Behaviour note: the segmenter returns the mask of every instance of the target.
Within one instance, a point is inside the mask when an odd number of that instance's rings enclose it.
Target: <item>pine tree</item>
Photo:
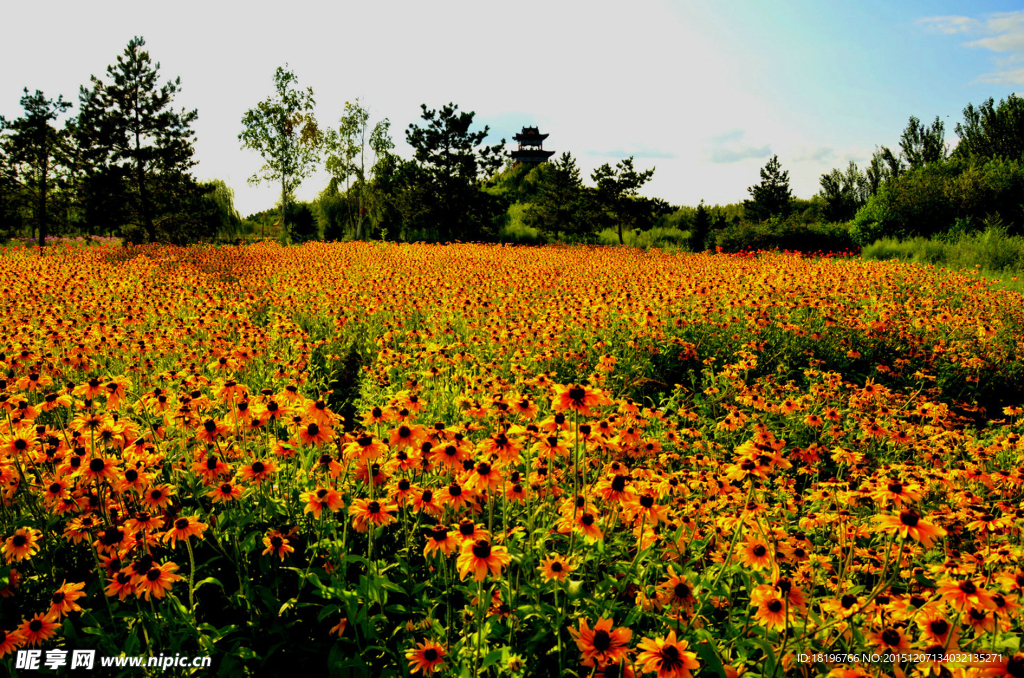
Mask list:
[[[782,171],[776,154],[760,172],[761,184],[747,188],[753,199],[744,201],[744,209],[746,218],[750,221],[762,221],[774,216],[787,216],[790,211],[790,202],[791,196],[788,171]]]
[[[88,161],[87,182],[101,185],[122,184],[126,221],[135,227],[125,229],[130,239],[153,242],[161,238],[170,239],[168,229],[179,223],[198,189],[188,172],[196,164],[193,160],[194,133],[191,128],[197,118],[197,111],[173,110],[170,105],[180,89],[180,77],[158,87],[159,63],[153,64],[142,37],[134,37],[114,64],[107,68],[108,84],[93,76],[91,90],[82,87],[80,91],[81,112],[78,124],[84,157]]]

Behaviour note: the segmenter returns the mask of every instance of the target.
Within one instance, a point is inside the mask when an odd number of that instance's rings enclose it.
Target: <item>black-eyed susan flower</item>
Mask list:
[[[641,651],[637,657],[637,663],[642,666],[644,672],[655,672],[658,678],[691,678],[692,672],[700,667],[695,653],[687,650],[688,644],[686,640],[677,640],[675,631],[671,631],[667,637],[643,638],[638,646]]]
[[[199,521],[196,516],[184,516],[176,519],[168,530],[163,535],[162,540],[173,548],[176,544],[177,540],[187,541],[190,537],[196,537],[199,539],[203,539],[202,533],[208,528],[208,524]]]
[[[136,595],[150,600],[151,596],[162,599],[172,587],[173,583],[181,580],[181,576],[174,574],[179,568],[174,562],[169,562],[162,564],[152,563],[151,567],[143,572],[134,574],[131,582],[134,586]]]
[[[81,590],[85,587],[85,583],[68,583],[65,581],[51,596],[50,600],[51,604],[48,613],[46,614],[47,618],[58,620],[72,612],[81,612],[82,608],[74,601],[86,596],[85,592]]]
[[[306,492],[300,493],[300,499],[305,505],[303,513],[313,513],[315,519],[319,519],[322,510],[326,510],[332,513],[341,509],[344,504],[343,496],[337,491],[331,488],[320,487],[316,489]]]
[[[463,542],[457,561],[457,567],[462,580],[472,572],[476,581],[483,581],[489,573],[496,578],[500,577],[502,567],[509,564],[510,560],[507,549],[501,546],[495,546],[485,539],[480,539],[476,541],[467,541]]]
[[[589,667],[602,667],[612,664],[619,664],[624,660],[629,650],[628,644],[632,636],[632,630],[624,627],[614,628],[612,618],[600,618],[591,630],[585,618],[579,618],[579,631],[570,627],[569,631],[581,653],[581,665]]]
[[[270,530],[263,538],[263,543],[266,548],[263,550],[262,555],[278,556],[283,563],[286,556],[294,551],[288,538],[277,530]]]
[[[427,676],[444,668],[444,660],[446,652],[443,646],[431,640],[425,640],[417,644],[415,648],[406,652],[405,655],[412,673],[422,673]]]
[[[0,550],[4,555],[7,563],[18,562],[29,559],[39,551],[39,540],[41,536],[41,532],[30,527],[23,527],[17,529],[13,535],[7,538]]]
[[[568,559],[556,554],[547,557],[541,563],[538,569],[546,582],[556,579],[560,582],[564,582],[569,575],[578,568]]]

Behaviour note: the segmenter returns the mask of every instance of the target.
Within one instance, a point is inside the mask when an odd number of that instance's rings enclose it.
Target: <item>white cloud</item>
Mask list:
[[[984,49],[1009,56],[995,60],[996,70],[978,77],[978,81],[996,84],[1011,85],[1024,85],[1024,68],[1011,66],[1024,60],[1024,9],[1019,11],[990,14],[979,19],[961,16],[941,16],[922,18],[917,22],[926,30],[943,34],[968,34],[980,37],[962,44],[967,47]]]

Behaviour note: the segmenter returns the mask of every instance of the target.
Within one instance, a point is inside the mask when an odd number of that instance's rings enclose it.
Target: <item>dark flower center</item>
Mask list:
[[[398,430],[399,437],[404,438],[408,438],[411,434],[411,430],[406,425],[401,425]]]
[[[372,514],[376,514],[380,512],[380,505],[378,501],[373,501],[368,504],[368,511]]]
[[[916,527],[920,519],[919,515],[912,511],[901,512],[900,519],[901,523],[909,527]]]
[[[900,641],[900,634],[895,630],[890,628],[884,630],[881,635],[881,639],[886,645],[897,646]]]
[[[472,554],[479,559],[487,559],[491,554],[491,545],[485,540],[478,540],[472,548]]]
[[[888,485],[888,490],[892,493],[897,495],[902,493],[903,487],[901,483],[897,482],[893,482]]]
[[[212,419],[208,419],[204,424],[205,429],[208,433],[212,433],[216,431],[216,423]]]
[[[611,486],[612,490],[620,493],[624,491],[626,483],[626,478],[620,475],[616,475],[612,481]]]
[[[319,431],[318,425],[314,423],[310,423],[307,428],[307,432],[309,436],[314,436],[318,435]]]
[[[563,567],[561,563],[557,561],[553,562],[550,567],[552,572],[563,572]]]
[[[401,479],[398,484],[399,491],[408,491],[411,486],[410,482],[406,479]]]
[[[437,650],[433,648],[429,648],[424,651],[423,658],[428,662],[433,662],[437,660],[438,656]]]
[[[586,392],[585,389],[579,386],[574,386],[568,390],[567,394],[570,400],[577,405],[582,404],[586,396]]]
[[[753,554],[759,558],[765,556],[767,552],[766,548],[762,545],[758,544],[753,548]]]
[[[605,652],[611,647],[611,638],[608,632],[602,629],[595,632],[593,639],[593,647],[600,652]]]
[[[475,529],[473,524],[464,522],[460,524],[459,529],[460,533],[464,536],[469,536],[474,533]]]
[[[959,589],[964,593],[970,595],[974,594],[978,591],[974,583],[970,581],[964,581],[959,583]]]
[[[843,608],[850,608],[856,603],[856,599],[854,595],[847,594],[842,597],[840,602]]]
[[[179,530],[185,530],[189,525],[189,521],[185,518],[180,518],[175,521],[175,528]]]
[[[949,631],[949,625],[947,621],[942,619],[935,619],[929,625],[930,629],[936,636],[943,636]]]
[[[674,588],[674,596],[680,599],[685,599],[689,597],[691,591],[689,587],[684,583],[678,583]]]
[[[639,503],[645,508],[650,509],[654,504],[654,499],[649,495],[645,495],[639,499]]]
[[[29,628],[32,633],[36,633],[40,632],[43,627],[43,623],[38,619],[33,619],[29,624]]]
[[[581,521],[584,525],[589,527],[593,524],[595,520],[593,514],[586,513],[581,517]]]
[[[252,469],[254,473],[259,474],[264,472],[266,468],[262,462],[257,461],[252,464]]]
[[[61,604],[64,600],[66,593],[59,591],[54,593],[51,599],[53,604]]]
[[[769,602],[767,607],[773,614],[779,612],[783,609],[784,605],[779,599],[774,599]]]
[[[161,578],[162,571],[158,568],[151,568],[147,573],[146,577],[148,581],[152,582],[156,581]]]
[[[316,494],[319,499],[323,499],[328,493],[329,492],[325,489],[322,488],[318,490]]]
[[[105,463],[103,459],[97,458],[91,460],[89,466],[90,470],[95,473],[102,472],[105,468]]]
[[[273,536],[270,540],[271,545],[275,550],[280,549],[283,544],[283,539],[279,536]]]
[[[228,483],[224,483],[220,488],[222,493],[226,494],[230,494],[232,491],[232,486]]]

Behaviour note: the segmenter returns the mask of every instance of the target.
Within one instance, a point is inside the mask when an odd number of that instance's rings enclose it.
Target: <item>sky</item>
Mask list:
[[[0,45],[0,116],[18,118],[23,87],[77,102],[79,87],[101,77],[134,35],[143,37],[163,80],[181,77],[175,108],[197,109],[194,175],[201,180],[221,178],[235,191],[236,206],[244,216],[273,206],[278,197],[275,185],[248,183],[263,163],[257,151],[243,150],[238,139],[244,112],[272,94],[275,68],[287,64],[303,87],[313,88],[319,125],[336,127],[346,101],[360,100],[370,111],[370,124],[388,118],[398,154],[411,157],[404,130],[420,121],[420,103],[434,110],[450,102],[475,113],[475,129],[490,128],[487,143],[509,142],[523,126],[540,126],[546,149],[573,154],[587,183],[594,168],[633,155],[637,169],[656,169],[642,193],[677,205],[718,204],[742,201],[769,159],[776,154],[796,196],[808,199],[820,190],[820,175],[855,160],[862,168],[878,145],[896,146],[910,115],[929,123],[939,116],[952,147],[965,105],[1024,91],[1024,2],[973,0],[969,2],[771,0],[496,1],[486,0],[279,2],[178,1],[174,3],[52,0],[46,3],[12,3],[4,9],[5,36]],[[328,183],[322,170],[302,182],[298,198],[312,200]]]

